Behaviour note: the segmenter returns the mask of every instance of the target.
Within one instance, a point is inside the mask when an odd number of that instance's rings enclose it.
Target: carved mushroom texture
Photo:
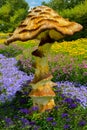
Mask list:
[[[57,84],[50,80],[54,77],[51,75],[50,76],[35,83],[31,82],[30,85],[31,85],[33,89],[37,89],[38,88],[40,90],[39,88],[42,88],[40,89],[45,88],[45,86],[48,88],[47,86],[50,86],[52,89],[53,86],[57,86]]]
[[[38,87],[37,89],[33,89],[29,95],[33,100],[33,103],[36,104],[40,105],[40,104],[44,105],[48,104],[50,100],[53,100],[54,102],[53,97],[55,97],[55,94],[51,87],[48,85],[44,86],[46,87],[42,86]],[[54,106],[53,102],[52,101],[52,106]],[[51,105],[51,104],[50,103],[50,105]]]
[[[62,35],[62,37],[60,38],[62,38],[66,35],[72,35],[76,32],[80,31],[82,28],[83,27],[79,24],[75,22],[70,22],[69,20],[65,19],[62,17],[56,12],[52,9],[46,6],[38,6],[34,8],[29,12],[29,13],[25,20],[22,22],[21,23],[16,29],[11,37],[7,39],[8,40],[4,43],[8,45],[10,43],[17,40],[26,41],[32,39],[37,39],[39,34],[42,32],[49,30],[48,33],[48,35],[55,39],[55,37],[53,36],[51,36],[50,30],[54,30]]]
[[[51,87],[49,86],[42,87],[42,86],[36,89],[33,89],[29,95],[31,97],[51,97],[51,98],[55,96],[55,94]]]

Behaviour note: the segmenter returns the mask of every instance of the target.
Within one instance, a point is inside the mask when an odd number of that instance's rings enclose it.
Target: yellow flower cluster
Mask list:
[[[5,40],[6,40],[9,35],[8,33],[4,34],[6,33],[0,33],[0,44],[3,44]]]
[[[85,39],[80,39],[73,41],[65,41],[61,43],[56,42],[52,45],[51,50],[54,52],[58,53],[62,53],[67,54],[71,56],[75,56],[84,55],[85,59],[87,56],[87,38],[83,38]]]
[[[6,39],[0,39],[0,44],[4,43]]]

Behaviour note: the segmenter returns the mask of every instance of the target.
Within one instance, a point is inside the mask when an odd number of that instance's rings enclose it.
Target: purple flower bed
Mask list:
[[[21,90],[23,88],[24,84],[28,83],[27,82],[32,80],[33,76],[31,75],[29,76],[25,73],[19,70],[18,66],[16,66],[17,62],[18,61],[14,58],[7,58],[1,54],[0,55],[0,102],[5,102],[6,100],[11,101],[15,96],[16,92]]]
[[[1,102],[5,102],[6,100],[11,101],[15,96],[16,92],[21,90],[25,85],[25,84],[33,79],[33,76],[31,75],[28,76],[25,72],[19,70],[18,66],[16,66],[17,62],[18,61],[14,58],[8,58],[6,57],[1,54],[0,55],[0,100]],[[64,81],[66,82],[60,81],[62,82],[57,82],[57,88],[61,88],[62,91],[64,95],[68,96],[75,99],[75,98],[79,100],[80,103],[84,108],[87,107],[87,86],[82,85],[78,84],[73,83],[75,82]]]
[[[72,98],[73,99],[78,99],[78,100],[82,107],[83,106],[84,108],[87,107],[87,86],[81,85],[79,83],[78,87],[74,87],[77,85],[75,83],[66,81],[64,82],[57,82],[58,86],[57,84],[57,87],[62,89],[63,94]]]

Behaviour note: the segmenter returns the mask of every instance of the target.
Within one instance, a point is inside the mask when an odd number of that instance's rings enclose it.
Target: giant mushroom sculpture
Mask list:
[[[48,109],[52,109],[55,105],[54,98],[55,94],[53,90],[52,91],[52,87],[56,85],[56,83],[54,83],[51,81],[52,77],[51,73],[50,73],[48,64],[47,55],[48,52],[47,51],[43,49],[44,44],[45,44],[49,43],[50,47],[52,42],[63,38],[66,36],[72,35],[76,32],[80,31],[82,28],[83,27],[79,24],[75,22],[70,22],[69,20],[65,19],[62,17],[52,9],[46,6],[39,6],[34,8],[29,12],[29,13],[25,20],[21,22],[21,23],[16,29],[12,35],[6,40],[5,44],[8,45],[12,42],[19,40],[22,41],[26,41],[32,39],[39,39],[40,41],[40,42],[38,47],[39,48],[32,52],[32,55],[34,55],[36,59],[36,61],[34,65],[35,69],[35,76],[32,82],[31,81],[32,89],[32,90],[30,94],[29,95],[32,99],[33,100],[33,104],[38,106],[40,111],[41,112],[42,112]]]

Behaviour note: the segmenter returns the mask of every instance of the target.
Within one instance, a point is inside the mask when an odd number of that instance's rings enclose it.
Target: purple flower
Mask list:
[[[62,96],[60,97],[65,98],[65,95],[63,94],[60,95]]]
[[[48,122],[53,121],[53,117],[49,117],[46,119]]]
[[[79,121],[78,125],[81,126],[83,126],[87,124],[85,120],[80,120],[82,121]]]
[[[28,121],[26,118],[22,118],[20,119],[22,123],[22,127],[25,127],[30,125],[29,119]]]
[[[82,102],[81,101],[80,99],[76,98],[73,100],[78,103]]]
[[[39,107],[38,109],[38,106],[34,106],[33,108],[32,106],[32,111],[38,111]]]
[[[30,123],[29,122],[26,118],[21,118],[21,121],[24,123],[28,123],[26,122]]]
[[[64,118],[68,117],[68,114],[66,113],[62,113],[62,118]]]
[[[11,118],[5,118],[5,122],[7,127],[11,126],[12,124],[13,126],[13,120],[12,122]]]
[[[66,124],[64,126],[64,130],[71,128],[70,127],[70,125]]]
[[[64,81],[66,82],[60,81],[62,82],[57,82],[58,86],[57,84],[57,88],[60,88],[62,90],[62,94],[65,94],[63,95],[68,96],[68,98],[62,101],[65,103],[71,104],[75,102],[80,104],[83,108],[86,108],[87,106],[87,95],[86,97],[87,90],[87,86],[86,86],[79,84],[79,87],[75,87],[75,83],[74,82]]]
[[[29,124],[32,126],[33,126],[37,123],[35,121],[31,121]]]
[[[51,124],[52,126],[56,126],[58,124],[56,122],[52,122]]]
[[[69,108],[76,108],[77,106],[77,104],[73,103],[69,105]]]
[[[1,90],[0,98],[0,102],[5,102],[6,100],[11,101],[12,101],[12,100],[15,96],[17,91],[23,90],[22,89],[23,87],[27,85],[24,85],[28,83],[27,82],[33,79],[33,76],[31,75],[29,76],[25,73],[19,70],[19,68],[15,65],[17,64],[17,60],[14,58],[7,58],[4,56],[0,54],[0,75],[1,73],[0,78],[0,92]]]
[[[67,98],[63,101],[66,103],[72,104],[73,103],[73,99],[69,98]]]
[[[29,109],[25,108],[21,108],[20,111],[20,112],[25,114],[29,114]]]
[[[59,106],[55,106],[54,109],[58,110]]]

